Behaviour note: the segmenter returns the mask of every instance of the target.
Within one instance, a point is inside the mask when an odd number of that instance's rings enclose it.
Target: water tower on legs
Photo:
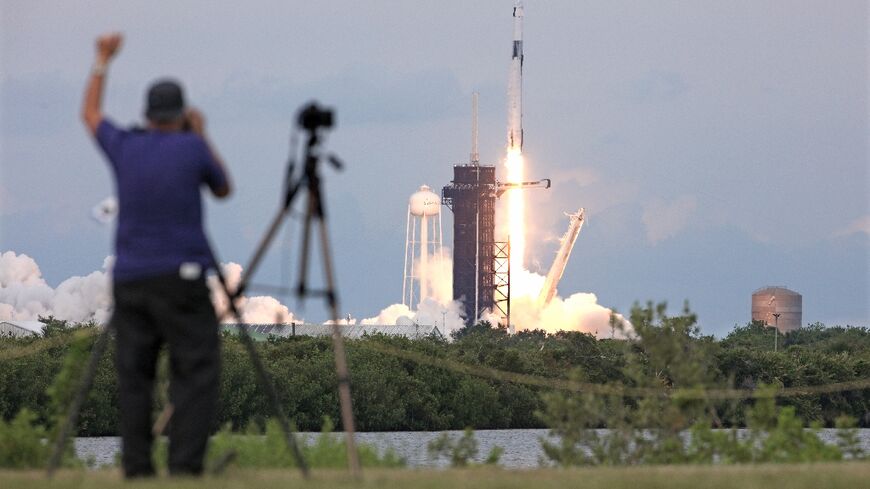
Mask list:
[[[412,309],[416,307],[424,299],[432,296],[432,290],[433,270],[436,265],[435,260],[440,264],[443,257],[442,245],[441,208],[441,201],[438,195],[431,191],[430,187],[423,185],[409,199],[406,234],[402,303]]]

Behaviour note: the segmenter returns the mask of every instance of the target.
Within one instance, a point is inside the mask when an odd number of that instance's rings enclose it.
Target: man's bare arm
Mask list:
[[[104,82],[108,65],[120,48],[122,41],[121,33],[112,33],[100,36],[97,40],[97,51],[94,65],[91,71],[83,100],[82,113],[82,118],[88,130],[92,135],[96,134],[97,128],[103,117],[101,107]]]
[[[230,177],[225,165],[221,157],[212,144],[207,135],[205,129],[205,121],[204,117],[200,111],[194,108],[189,108],[185,115],[187,123],[189,124],[190,130],[202,137],[206,144],[214,160],[224,176],[225,186],[216,189],[212,188],[212,192],[216,197],[221,198],[228,197],[231,193],[232,189]]]

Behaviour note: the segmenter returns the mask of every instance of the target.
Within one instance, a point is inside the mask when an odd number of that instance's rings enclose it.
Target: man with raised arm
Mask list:
[[[173,80],[159,80],[149,88],[146,99],[146,129],[120,129],[101,112],[101,100],[108,67],[121,46],[122,36],[116,32],[97,38],[95,61],[89,76],[82,109],[83,122],[109,161],[116,183],[119,207],[115,246],[116,259],[113,271],[114,314],[110,323],[116,329],[120,424],[123,442],[122,465],[126,477],[154,476],[151,454],[152,401],[157,357],[162,344],[168,344],[171,374],[170,399],[173,409],[169,429],[169,472],[174,475],[201,475],[206,446],[216,409],[219,384],[218,324],[205,281],[205,272],[213,263],[203,227],[201,188],[206,185],[217,198],[228,197],[231,187],[225,167],[206,136],[204,118],[196,109],[186,109],[181,87]]]

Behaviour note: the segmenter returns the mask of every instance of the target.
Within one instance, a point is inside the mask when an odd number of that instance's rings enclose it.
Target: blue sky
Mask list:
[[[870,325],[870,150],[868,146],[868,5],[863,1],[805,2],[791,0],[719,2],[526,1],[524,123],[529,176],[553,178],[550,191],[529,191],[531,269],[546,270],[567,222],[561,213],[584,206],[589,214],[559,291],[595,293],[602,304],[625,312],[635,300],[666,300],[677,308],[688,298],[705,332],[721,335],[749,318],[751,291],[766,284],[783,284],[804,295],[804,322]],[[111,248],[111,230],[90,219],[90,208],[113,191],[109,172],[78,119],[80,98],[91,63],[95,35],[107,30],[122,30],[127,39],[110,71],[104,109],[115,120],[126,125],[140,120],[144,90],[154,78],[170,74],[184,80],[190,101],[204,110],[212,137],[231,169],[238,191],[228,203],[208,202],[208,227],[222,259],[245,264],[276,207],[294,110],[312,97],[337,108],[338,126],[328,145],[346,160],[347,171],[327,175],[326,185],[343,308],[357,317],[370,316],[400,299],[406,199],[422,183],[438,188],[450,181],[452,164],[466,162],[470,148],[471,91],[480,91],[480,151],[483,162],[500,164],[505,151],[506,93],[512,26],[511,1],[417,3],[413,2],[52,2],[3,0],[0,13],[0,249],[33,256],[50,284],[99,269]],[[280,283],[283,253],[277,249],[268,259],[257,282]],[[310,304],[305,317],[323,320],[320,304]]]

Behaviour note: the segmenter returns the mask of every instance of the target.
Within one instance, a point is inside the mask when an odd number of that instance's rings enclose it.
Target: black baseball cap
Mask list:
[[[147,106],[145,115],[150,120],[161,122],[167,122],[176,119],[182,115],[184,110],[184,100],[182,88],[176,81],[168,79],[159,80],[152,84],[147,93]]]

